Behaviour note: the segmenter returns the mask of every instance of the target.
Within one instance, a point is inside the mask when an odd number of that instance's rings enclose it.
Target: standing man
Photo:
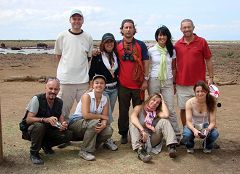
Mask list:
[[[123,34],[123,39],[118,42],[117,49],[118,56],[120,65],[119,74],[119,92],[118,96],[119,104],[119,116],[118,123],[119,133],[121,136],[121,143],[126,145],[127,141],[127,135],[129,128],[129,112],[130,102],[132,99],[132,106],[135,107],[137,105],[141,104],[144,98],[144,90],[148,87],[147,82],[149,78],[149,59],[147,49],[145,43],[134,38],[135,32],[136,34],[136,30],[133,19],[123,19],[120,29],[122,36]]]
[[[40,149],[42,148],[46,154],[53,154],[54,152],[51,147],[64,143],[69,142],[72,138],[72,132],[67,129],[68,125],[64,118],[62,114],[62,109],[63,103],[60,98],[56,97],[60,89],[60,84],[58,78],[49,78],[46,82],[45,93],[40,94],[33,97],[29,103],[26,109],[27,109],[25,116],[26,122],[28,126],[27,131],[28,137],[31,142],[30,153],[30,158],[33,164],[42,164],[44,163],[42,159],[39,154]]]
[[[75,99],[76,99],[77,103],[79,102],[82,95],[88,88],[89,76],[88,77],[89,67],[88,61],[92,55],[93,41],[92,37],[81,29],[83,22],[84,24],[84,19],[83,15],[81,11],[76,9],[71,12],[69,20],[71,24],[71,29],[64,31],[58,35],[55,45],[55,51],[56,57],[59,62],[57,70],[57,76],[60,81],[60,91],[58,96],[63,100],[63,114],[65,118],[68,118],[71,109]]]
[[[205,39],[200,37],[196,35],[193,31],[195,27],[191,19],[185,19],[181,21],[181,26],[180,30],[183,32],[183,37],[175,43],[176,54],[176,58],[177,70],[176,77],[178,105],[180,109],[180,114],[183,127],[186,125],[186,121],[185,106],[186,101],[194,96],[193,86],[197,81],[202,80],[206,81],[206,64],[207,66],[209,78],[208,83],[209,85],[213,83],[214,74],[213,73],[212,55],[210,50],[208,44]]]

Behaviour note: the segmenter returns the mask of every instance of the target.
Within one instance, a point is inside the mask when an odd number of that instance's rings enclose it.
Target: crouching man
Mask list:
[[[63,101],[60,98],[56,97],[58,93],[60,88],[60,84],[58,78],[48,78],[46,82],[45,93],[39,94],[34,96],[29,103],[26,109],[27,109],[25,116],[26,122],[28,126],[27,133],[31,142],[30,153],[30,158],[33,164],[44,164],[44,162],[40,156],[39,152],[41,148],[44,150],[45,154],[53,154],[54,152],[51,148],[60,144],[65,143],[70,141],[72,137],[72,132],[69,130],[67,130],[68,124],[64,119],[62,112]]]

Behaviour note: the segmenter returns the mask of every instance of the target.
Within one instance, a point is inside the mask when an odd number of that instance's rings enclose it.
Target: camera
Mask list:
[[[60,129],[62,125],[61,124],[58,120],[54,126]]]
[[[122,60],[125,61],[129,60],[130,61],[134,62],[134,58],[132,54],[128,54],[124,53],[123,57],[122,55]]]
[[[203,139],[207,136],[206,133],[207,133],[206,129],[202,129],[201,132],[198,133],[198,134],[201,139]]]

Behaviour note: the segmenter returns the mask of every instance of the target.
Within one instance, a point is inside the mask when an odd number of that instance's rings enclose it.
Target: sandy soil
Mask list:
[[[55,75],[56,69],[56,63],[53,55],[0,55],[0,80],[1,102],[2,120],[3,142],[4,161],[0,166],[1,173],[78,173],[82,172],[87,173],[178,173],[240,173],[240,128],[239,124],[240,120],[240,114],[239,105],[240,101],[239,96],[240,49],[239,45],[212,45],[213,54],[216,77],[216,81],[222,84],[226,82],[231,84],[235,83],[235,85],[229,85],[219,86],[221,93],[219,100],[222,104],[222,108],[218,108],[217,119],[220,136],[217,143],[222,147],[213,151],[211,155],[203,154],[200,148],[201,141],[197,141],[196,146],[196,153],[192,155],[186,153],[186,149],[182,146],[177,148],[178,156],[175,160],[169,159],[166,147],[160,154],[153,156],[153,161],[149,164],[145,164],[138,160],[135,153],[130,149],[130,144],[124,145],[120,145],[119,139],[120,137],[117,132],[117,125],[118,109],[117,104],[114,112],[115,122],[113,123],[114,131],[113,138],[119,146],[119,150],[114,152],[101,148],[95,153],[97,160],[93,162],[88,162],[78,157],[79,144],[62,149],[54,148],[56,154],[47,156],[40,151],[45,162],[45,166],[38,166],[32,165],[29,156],[29,148],[30,142],[21,139],[21,133],[18,128],[18,124],[24,113],[26,105],[31,97],[35,94],[44,91],[44,84],[37,82],[3,82],[3,79],[13,76],[22,76],[31,75],[35,76],[50,75]],[[178,114],[177,106],[176,110]]]

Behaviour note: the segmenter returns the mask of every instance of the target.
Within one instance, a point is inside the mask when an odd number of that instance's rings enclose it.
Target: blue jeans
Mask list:
[[[108,123],[111,124],[113,122],[113,118],[112,114],[114,109],[118,94],[118,88],[112,89],[106,89],[105,87],[104,94],[105,95],[106,95],[108,99],[109,103],[109,119]]]
[[[185,126],[183,130],[183,139],[184,139],[186,144],[186,148],[189,149],[194,147],[194,139],[195,137],[193,132],[186,126]],[[205,147],[203,148],[209,149],[213,149],[213,145],[217,138],[218,138],[219,134],[217,130],[217,128],[216,130],[215,128],[211,130],[207,136],[205,141],[206,141]],[[203,128],[207,128],[209,124],[207,123],[206,122],[203,126]],[[203,145],[204,147],[204,142]]]

